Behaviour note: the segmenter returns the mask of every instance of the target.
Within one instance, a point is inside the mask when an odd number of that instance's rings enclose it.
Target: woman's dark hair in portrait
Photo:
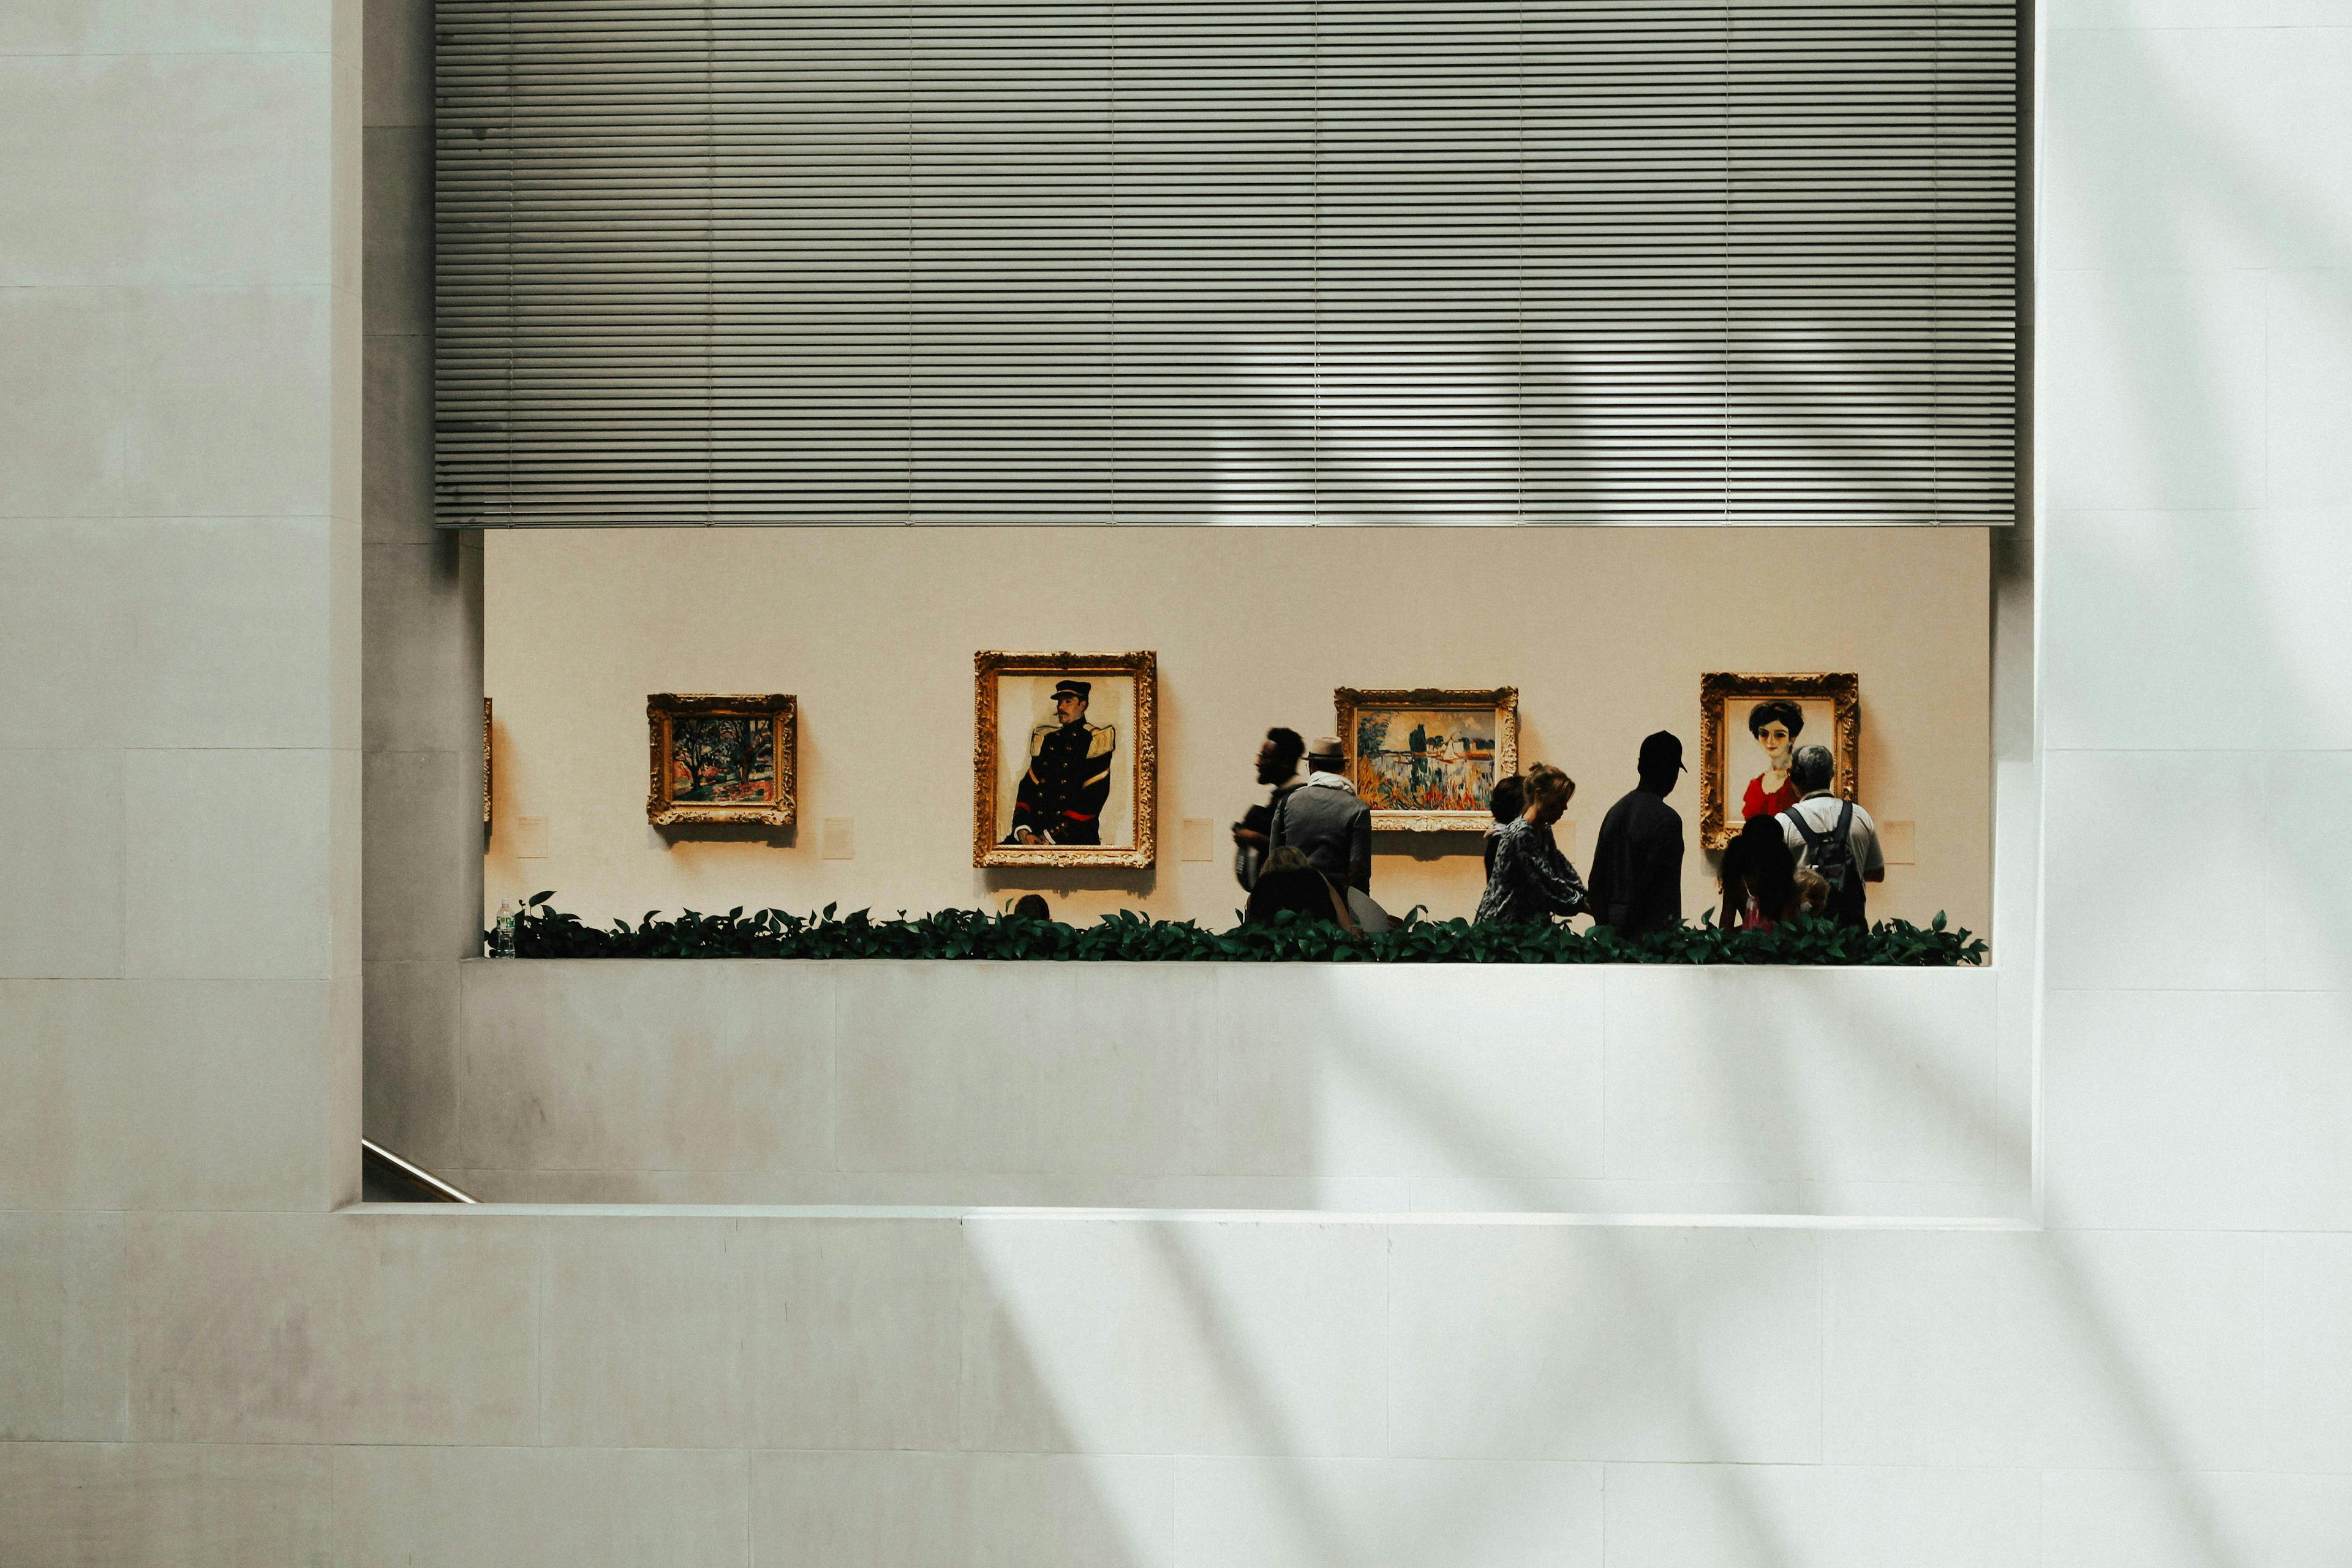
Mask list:
[[[1768,722],[1778,720],[1785,725],[1792,740],[1803,731],[1804,720],[1801,704],[1786,700],[1769,700],[1753,706],[1748,720],[1748,726],[1751,735],[1758,733]]]

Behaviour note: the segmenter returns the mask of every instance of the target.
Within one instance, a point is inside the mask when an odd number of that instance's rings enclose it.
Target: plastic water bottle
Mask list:
[[[502,900],[496,916],[491,957],[510,958],[516,956],[517,943],[516,925],[517,918],[510,903]]]

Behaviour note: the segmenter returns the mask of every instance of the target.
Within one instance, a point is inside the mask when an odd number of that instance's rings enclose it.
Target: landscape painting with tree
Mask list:
[[[1420,830],[1483,827],[1492,819],[1489,805],[1496,780],[1517,770],[1517,689],[1342,689],[1335,694],[1339,732],[1348,750],[1349,774],[1378,830]]]
[[[795,700],[786,695],[739,696],[656,694],[646,700],[652,764],[647,818],[656,825],[737,822],[786,826],[793,823]]]
[[[682,802],[765,802],[774,799],[773,738],[764,723],[739,716],[676,719],[671,728],[672,799]]]

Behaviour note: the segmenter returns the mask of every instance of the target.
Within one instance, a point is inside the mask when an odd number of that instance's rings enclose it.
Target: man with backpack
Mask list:
[[[1842,925],[1866,929],[1864,883],[1885,880],[1885,862],[1874,820],[1861,806],[1830,793],[1834,775],[1834,760],[1827,748],[1817,744],[1798,748],[1790,763],[1790,778],[1801,797],[1779,816],[1784,837],[1801,868],[1809,868],[1822,879],[1830,888],[1826,914]]]

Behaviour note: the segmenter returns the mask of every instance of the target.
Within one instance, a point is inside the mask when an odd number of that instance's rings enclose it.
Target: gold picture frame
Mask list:
[[[973,865],[979,867],[1150,868],[1156,857],[1157,655],[1151,651],[1093,653],[984,650],[975,654]],[[1105,764],[1103,798],[1057,798],[1064,784],[1037,773],[1054,731],[1070,727],[1046,694],[1066,681],[1088,688],[1076,710],[1088,749],[1065,759],[1072,772],[1097,757]],[[1081,825],[1065,832],[1095,834],[1097,842],[1061,842],[1021,820],[1050,803],[1044,815]],[[1014,773],[1004,771],[1011,763],[1004,725],[1027,729],[1027,759]],[[1024,682],[1017,704],[1003,700],[1007,682]],[[1055,801],[1043,804],[1034,792],[1024,805],[1024,790],[1056,793]],[[1037,836],[1034,842],[1013,842],[1024,826]],[[1087,776],[1071,782],[1079,790],[1098,781]],[[1072,805],[1094,805],[1090,814],[1067,808]],[[1099,842],[1105,833],[1116,833],[1117,842]]]
[[[646,698],[650,763],[647,820],[656,826],[730,824],[791,827],[795,820],[796,769],[796,699],[785,694],[733,695],[660,693]],[[731,741],[741,748],[731,757],[719,752],[709,763],[713,782],[680,788],[676,768],[679,744],[691,731],[704,731],[723,746]],[[763,746],[769,758],[765,789],[760,791],[759,752]],[[725,726],[709,721],[744,721],[739,738]],[[690,760],[698,775],[704,763]]]
[[[1336,731],[1345,749],[1347,773],[1372,812],[1371,826],[1376,831],[1419,832],[1484,830],[1494,819],[1486,800],[1495,782],[1518,771],[1518,691],[1515,686],[1470,689],[1336,689]],[[1427,717],[1479,714],[1493,733],[1482,735],[1473,722],[1465,750],[1461,727],[1452,722],[1437,738],[1447,750],[1431,753],[1417,743],[1368,756],[1366,745],[1370,725],[1391,730],[1397,719],[1415,719],[1415,735],[1425,730]],[[1386,805],[1404,795],[1425,800],[1432,793],[1460,795],[1475,804],[1466,805]],[[1476,774],[1480,763],[1485,765],[1483,794]]]
[[[487,829],[492,822],[493,772],[492,727],[492,698],[485,696],[483,700],[482,722],[482,823]]]
[[[1700,837],[1706,849],[1726,848],[1738,829],[1729,816],[1734,768],[1729,756],[1733,731],[1727,716],[1735,706],[1776,700],[1828,709],[1832,731],[1827,742],[1836,763],[1832,792],[1846,800],[1857,800],[1860,718],[1858,675],[1853,672],[1780,674],[1708,672],[1701,677],[1700,754]],[[1802,734],[1803,743],[1822,743]]]

